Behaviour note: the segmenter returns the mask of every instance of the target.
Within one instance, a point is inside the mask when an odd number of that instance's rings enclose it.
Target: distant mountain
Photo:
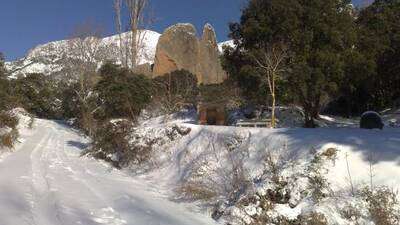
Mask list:
[[[90,39],[84,40],[77,39],[56,41],[40,45],[30,50],[25,57],[11,62],[6,62],[6,67],[11,74],[10,77],[14,78],[20,76],[24,76],[31,73],[42,73],[46,75],[62,76],[68,73],[68,67],[76,64],[77,61],[84,61],[98,68],[106,61],[111,61],[120,64],[126,61],[125,53],[121,53],[119,34],[95,40]],[[153,64],[156,51],[157,44],[161,34],[148,30],[144,30],[141,36],[142,40],[141,50],[139,54],[138,64]],[[131,36],[131,32],[121,33],[121,39],[124,44],[128,43]],[[233,41],[222,42],[218,45],[221,53],[224,45],[233,46]],[[128,55],[128,64],[130,64],[130,58]],[[88,51],[88,55],[81,54]]]
[[[100,66],[105,61],[112,61],[118,63],[125,61],[125,53],[121,54],[121,48],[119,48],[120,38],[119,34],[101,39],[96,39],[90,38],[82,40],[83,39],[76,39],[56,41],[41,45],[31,49],[25,57],[18,60],[6,63],[6,68],[12,73],[10,77],[15,77],[32,73],[42,73],[46,75],[57,74],[62,74],[68,65],[77,61],[80,60]],[[140,64],[153,63],[157,44],[160,34],[156,32],[148,30],[144,30],[141,34],[141,45],[138,62]],[[131,32],[121,34],[121,39],[124,44],[129,42],[131,36]]]

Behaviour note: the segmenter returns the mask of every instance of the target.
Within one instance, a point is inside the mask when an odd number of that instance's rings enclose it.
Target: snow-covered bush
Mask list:
[[[262,174],[254,179],[254,184],[256,188],[254,193],[243,197],[234,205],[225,209],[226,218],[236,224],[249,224],[253,225],[264,224],[288,224],[292,225],[303,224],[327,224],[326,219],[323,215],[313,211],[307,213],[303,213],[295,208],[297,208],[314,205],[331,196],[332,192],[326,179],[324,178],[326,165],[335,160],[336,151],[329,149],[319,153],[315,152],[311,152],[312,156],[310,160],[301,163],[287,156],[281,151],[268,151],[265,156],[264,161],[264,168]]]
[[[367,203],[367,207],[370,214],[371,219],[377,225],[385,225],[400,224],[400,205],[398,201],[398,193],[395,192],[387,187],[379,187],[374,189],[366,188],[362,189],[360,193],[361,198]]]
[[[131,151],[127,137],[132,129],[132,123],[128,120],[115,120],[104,123],[101,127],[99,127],[96,131],[93,138],[93,142],[91,148],[86,152],[96,158],[105,160],[110,162],[116,167],[121,168],[127,159],[127,155]],[[146,157],[142,154],[139,154],[139,152],[131,153],[134,154],[136,158],[141,158]]]
[[[138,165],[142,166],[152,160],[153,147],[160,146],[172,142],[190,133],[190,129],[188,128],[176,125],[171,125],[161,128],[147,128],[135,127],[133,123],[128,120],[121,119],[117,120],[112,120],[104,124],[99,128],[94,136],[92,146],[84,153],[109,162],[116,167],[119,168]]]
[[[18,119],[16,116],[9,112],[2,111],[1,113],[0,111],[0,147],[12,148],[18,137],[18,132],[17,127],[18,123]]]
[[[362,189],[358,192],[356,186],[354,193],[345,191],[333,190],[328,178],[329,173],[335,166],[339,157],[340,149],[330,147],[326,149],[317,150],[311,149],[309,153],[300,157],[291,155],[284,148],[276,150],[267,150],[264,155],[257,154],[257,159],[262,159],[263,166],[261,170],[254,168],[254,152],[251,152],[248,136],[224,135],[218,135],[212,136],[210,133],[208,143],[201,145],[201,153],[196,150],[180,154],[182,160],[190,165],[184,169],[178,190],[181,200],[194,200],[209,208],[214,219],[235,225],[312,225],[351,224],[371,224],[382,225],[399,223],[399,212],[400,206],[397,201],[398,197],[396,193],[385,187],[377,186],[372,192],[367,189]]]
[[[14,143],[17,141],[19,134],[18,136],[18,131],[16,129],[12,129],[8,131],[7,131],[2,134],[0,134],[0,148],[3,147],[9,148],[9,149],[14,147]]]
[[[220,207],[224,207],[228,204],[234,204],[252,188],[252,182],[249,174],[244,165],[244,160],[248,155],[243,147],[246,146],[245,139],[240,136],[232,136],[225,139],[218,139],[218,137],[208,137],[208,143],[202,151],[201,155],[194,156],[189,153],[184,157],[192,161],[184,174],[181,182],[181,186],[178,190],[183,200],[199,200],[208,205],[214,205],[215,209],[213,213],[213,218],[218,219],[223,213]],[[192,157],[196,158],[194,161]]]
[[[4,127],[15,128],[17,127],[18,123],[18,119],[17,117],[13,115],[9,112],[2,111],[1,113],[0,111],[0,128]]]

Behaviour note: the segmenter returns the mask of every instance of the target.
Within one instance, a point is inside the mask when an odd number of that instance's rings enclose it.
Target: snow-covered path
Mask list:
[[[17,151],[0,161],[0,225],[70,225],[74,224],[91,225],[105,224],[114,225],[130,224],[139,225],[196,225],[215,224],[212,220],[207,216],[188,211],[185,206],[170,201],[156,190],[157,188],[137,179],[132,178],[97,161],[79,156],[86,140],[68,127],[53,121],[37,120],[35,128],[32,132],[23,132],[22,136],[24,143],[17,147]]]

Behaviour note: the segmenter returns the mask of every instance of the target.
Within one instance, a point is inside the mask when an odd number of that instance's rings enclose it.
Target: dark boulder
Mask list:
[[[243,116],[247,119],[254,119],[256,116],[256,108],[252,105],[248,105],[243,108],[242,109]]]
[[[377,112],[369,111],[362,114],[360,122],[360,128],[365,129],[383,129],[384,125],[384,124],[381,117]]]

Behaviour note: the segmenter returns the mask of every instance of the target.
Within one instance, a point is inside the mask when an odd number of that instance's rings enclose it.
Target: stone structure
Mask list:
[[[202,125],[225,125],[226,123],[226,116],[225,107],[222,105],[201,104],[200,104],[198,106],[199,124]]]
[[[178,70],[184,69],[196,75],[199,84],[218,84],[223,82],[227,78],[227,74],[223,69],[220,62],[218,46],[215,32],[212,26],[208,24],[205,25],[201,39],[197,38],[196,30],[194,26],[190,24],[177,24],[166,29],[159,39],[157,47],[153,71],[153,77],[159,76]]]

